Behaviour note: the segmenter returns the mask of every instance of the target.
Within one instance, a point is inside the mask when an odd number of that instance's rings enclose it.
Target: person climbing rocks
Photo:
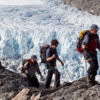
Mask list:
[[[24,60],[22,66],[21,70],[23,74],[25,82],[26,81],[28,85],[28,86],[32,86],[38,88],[39,87],[39,83],[37,77],[36,76],[36,72],[39,74],[42,79],[43,79],[43,77],[41,73],[37,62],[37,58],[36,55],[32,55],[30,59]]]
[[[55,88],[59,87],[60,85],[60,74],[56,67],[56,60],[60,61],[63,67],[64,65],[64,64],[60,58],[59,57],[57,53],[56,47],[57,48],[59,43],[58,42],[57,40],[53,40],[51,41],[51,45],[46,51],[46,63],[48,71],[47,78],[46,79],[45,88],[49,88],[50,86],[51,80],[54,73],[55,75]]]
[[[88,73],[87,77],[88,81],[89,84],[94,85],[96,84],[95,78],[97,74],[97,72],[99,65],[98,67],[97,53],[96,49],[98,48],[100,51],[100,48],[99,37],[97,33],[98,33],[99,27],[95,24],[93,24],[90,29],[91,30],[87,31],[87,33],[84,37],[82,43],[83,54],[85,58],[85,59],[89,64],[90,66],[87,72]]]

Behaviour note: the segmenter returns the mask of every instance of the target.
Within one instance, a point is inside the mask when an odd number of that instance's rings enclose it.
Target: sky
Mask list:
[[[0,5],[42,5],[44,3],[40,0],[0,0]]]

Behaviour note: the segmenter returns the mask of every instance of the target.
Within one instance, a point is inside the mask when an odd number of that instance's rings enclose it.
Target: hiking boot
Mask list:
[[[92,79],[91,80],[88,76],[87,79],[87,84],[90,86],[94,86],[96,83],[96,81]]]
[[[95,81],[90,81],[89,84],[89,86],[94,86],[96,84]]]
[[[89,80],[88,83],[89,86],[93,86],[97,84],[95,80]]]
[[[100,83],[98,81],[94,81],[94,85],[100,85]]]

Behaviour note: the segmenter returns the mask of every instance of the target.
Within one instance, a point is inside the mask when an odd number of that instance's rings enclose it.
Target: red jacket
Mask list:
[[[95,49],[99,47],[99,38],[97,34],[87,33],[89,34],[86,34],[83,40],[82,44],[85,45],[87,46],[85,47],[89,50],[93,50],[91,51],[95,50],[97,50]]]

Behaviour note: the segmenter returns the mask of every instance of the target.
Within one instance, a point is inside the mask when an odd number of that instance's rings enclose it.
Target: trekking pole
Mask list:
[[[85,59],[84,57],[86,69],[86,76],[88,75],[87,70],[88,70],[87,67],[87,63]],[[88,85],[88,81],[87,76],[86,79]]]

